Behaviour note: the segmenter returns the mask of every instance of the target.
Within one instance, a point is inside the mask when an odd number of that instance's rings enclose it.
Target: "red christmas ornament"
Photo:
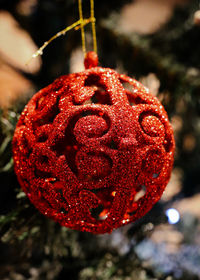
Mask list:
[[[110,232],[114,229],[134,221],[146,214],[160,198],[168,182],[173,164],[174,144],[173,132],[164,109],[157,98],[153,97],[143,85],[133,79],[108,68],[97,67],[98,59],[96,54],[89,52],[85,60],[85,65],[88,69],[82,72],[60,77],[51,84],[34,95],[25,108],[17,125],[13,141],[13,148],[15,171],[21,186],[31,201],[38,209],[42,213],[58,222],[63,226],[78,230],[91,232],[96,234]]]

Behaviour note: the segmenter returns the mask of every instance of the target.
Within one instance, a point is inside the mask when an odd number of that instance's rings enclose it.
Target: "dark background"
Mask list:
[[[147,215],[135,223],[116,230],[111,234],[97,236],[64,228],[42,216],[30,203],[20,188],[13,170],[13,164],[11,156],[11,141],[18,116],[27,102],[36,91],[50,83],[60,75],[83,70],[83,58],[80,31],[71,31],[55,41],[45,49],[42,57],[34,59],[28,66],[24,65],[38,47],[60,30],[78,20],[77,0],[0,0],[0,180],[0,279],[4,280],[77,279],[85,280],[90,279],[135,280],[176,279],[191,280],[200,279],[200,131],[200,22],[194,14],[199,9],[199,1],[164,0],[110,1],[103,0],[95,1],[95,13],[97,20],[98,51],[100,63],[103,66],[117,69],[120,73],[125,73],[136,78],[145,84],[159,99],[166,108],[173,127],[176,140],[176,153],[174,167],[170,181],[162,198]],[[173,226],[165,212],[171,208],[176,209],[181,219]],[[88,25],[86,31],[87,51],[92,49],[91,30]],[[85,18],[89,15],[89,1],[83,0]]]

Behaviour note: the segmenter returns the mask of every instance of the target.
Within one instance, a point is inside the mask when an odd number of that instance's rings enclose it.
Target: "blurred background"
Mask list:
[[[25,65],[37,48],[53,35],[78,19],[77,0],[0,0],[0,7],[0,280],[7,280],[74,280],[78,279],[83,280],[154,280],[158,279],[173,280],[177,279],[188,280],[200,279],[200,51],[200,26],[199,1],[195,0],[103,0],[95,1],[95,12],[97,20],[97,32],[99,60],[102,66],[113,68],[139,80],[150,89],[152,93],[158,97],[166,109],[173,127],[176,140],[176,151],[174,167],[170,181],[161,199],[147,215],[135,223],[116,230],[112,234],[94,235],[64,228],[44,217],[34,208],[21,190],[13,170],[11,147],[12,137],[19,114],[33,94],[50,83],[60,75],[83,70],[83,59],[80,30],[70,32],[55,41],[45,49],[43,56],[33,59],[28,66]],[[91,30],[88,25],[86,29],[87,51],[92,49]],[[85,17],[89,16],[89,0],[83,0],[84,12]]]

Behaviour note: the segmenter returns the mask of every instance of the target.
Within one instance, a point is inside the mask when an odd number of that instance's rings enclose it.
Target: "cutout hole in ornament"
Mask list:
[[[138,212],[135,210],[131,212],[128,212],[128,215],[131,216],[133,216]]]
[[[45,118],[39,118],[41,119],[37,120],[37,122],[36,122],[38,126],[41,126],[47,124],[47,119]]]
[[[31,147],[28,151],[27,156],[28,159],[32,153],[33,149]]]
[[[132,106],[136,105],[135,100],[135,99],[131,94],[127,94],[128,101],[130,106]]]
[[[65,153],[65,157],[68,165],[74,174],[77,176],[78,174],[77,165],[76,167],[75,159],[77,151],[78,147],[77,149],[78,146],[74,145],[75,146],[69,146],[69,150],[68,148],[64,153]]]
[[[143,100],[140,96],[136,96],[136,94],[132,93],[131,93],[127,91],[126,93],[127,95],[128,100],[130,105],[132,106],[140,104],[147,104],[147,102]]]
[[[51,110],[47,112],[46,113],[45,115],[38,119],[37,119],[36,123],[40,126],[47,124],[49,124],[53,123],[53,122],[56,117],[60,112],[59,107],[59,102],[60,98],[59,97],[56,99],[56,103],[51,105]],[[46,106],[48,106],[48,104],[46,100],[45,103],[43,107]],[[39,110],[43,111],[42,110],[43,108]],[[47,98],[49,97],[44,97]]]
[[[153,110],[146,110],[148,111],[144,111],[140,114],[139,119],[139,123],[141,123],[144,118],[149,116],[153,116],[159,118],[159,116],[157,116]]]
[[[89,99],[87,100],[83,103],[84,105],[89,104],[97,104],[108,105],[112,105],[111,99],[107,91],[106,90],[105,86],[100,83],[100,77],[94,74],[90,74],[86,79],[84,83],[84,86],[88,86],[94,88],[95,91],[93,96]]]
[[[55,177],[50,177],[52,178],[46,178],[45,181],[46,182],[48,183],[55,184],[57,180]]]
[[[40,163],[43,164],[47,164],[49,160],[47,156],[45,155],[41,155],[39,159],[40,159]]]
[[[125,88],[123,89],[125,89],[128,100],[130,106],[134,106],[136,104],[135,101],[135,93],[133,87],[130,83],[126,82],[121,82],[123,87]]]
[[[106,215],[101,216],[101,214],[104,210],[104,206],[101,204],[99,205],[97,205],[99,206],[95,208],[91,208],[89,209],[92,217],[97,220],[102,220],[106,218]]]
[[[136,193],[136,194],[134,198],[134,202],[136,202],[143,197],[144,197],[147,191],[147,190],[145,185],[142,185],[140,191]]]
[[[128,82],[124,82],[124,81],[120,79],[120,83],[121,82],[123,86],[126,91],[126,93],[130,106],[132,106],[140,104],[147,104],[147,102],[141,98],[138,94],[138,89],[136,88],[134,88],[134,86]]]
[[[34,172],[35,176],[35,177],[44,179],[49,178],[53,177],[51,176],[53,175],[49,172],[42,171],[37,169],[36,168]]]
[[[171,139],[167,134],[164,142],[164,147],[167,153],[169,153],[171,151],[172,147],[172,140]]]
[[[64,198],[63,195],[63,190],[61,189],[57,189],[57,190],[60,194],[62,197],[63,198]]]
[[[29,148],[29,143],[26,137],[26,135],[22,141],[22,145],[24,145],[23,153],[25,154],[27,158],[29,158],[33,150],[30,146]]]
[[[51,93],[50,95],[48,91],[46,92],[41,96],[38,98],[37,99],[35,103],[35,110],[40,111],[41,111],[45,108],[43,107],[46,107],[48,103],[51,103],[52,106],[53,104],[52,105],[53,99],[51,95]]]
[[[26,134],[24,133],[23,132],[24,137],[22,139],[22,143],[24,147],[24,148],[28,149],[29,147],[29,145]]]
[[[108,145],[111,149],[118,150],[118,146],[114,140],[111,140],[110,144]]]
[[[107,93],[105,87],[100,85],[97,85],[96,88],[95,93],[92,97],[93,103],[98,103],[98,97],[97,95],[98,91],[101,95],[105,95]]]
[[[21,178],[21,179],[26,186],[26,184],[29,185],[29,182],[27,178]]]
[[[88,105],[93,103],[92,100],[92,98],[86,100],[81,104],[75,104],[78,105]]]
[[[29,144],[27,139],[25,135],[24,138],[22,140],[22,145],[24,146],[23,153],[24,151],[24,155],[25,153],[28,159],[29,158],[32,152],[32,148],[29,148]]]
[[[152,176],[152,178],[156,179],[157,177],[158,179],[159,173],[154,173]]]
[[[54,120],[60,112],[59,105],[60,97],[57,97],[56,102],[52,109],[52,110],[49,115],[48,123],[53,123]]]
[[[92,192],[96,195],[98,199],[102,201],[103,208],[104,208],[100,214],[100,220],[103,220],[108,217],[107,216],[109,212],[112,205],[114,199],[116,195],[116,192],[115,187],[111,186],[107,187],[105,187],[89,190]]]
[[[94,94],[89,100],[85,101],[84,105],[85,104],[95,104],[108,105],[112,105],[111,99],[109,95],[104,89],[100,87],[100,88],[96,89]]]
[[[146,104],[146,103],[141,97],[137,95],[138,91],[138,89],[136,88],[128,82],[125,82],[121,81],[121,82],[123,86],[126,91],[126,93],[130,106],[132,106],[140,104]]]
[[[68,205],[68,203],[65,198],[63,194],[63,190],[61,189],[56,190],[58,191],[60,195],[62,200],[66,205],[67,207]]]
[[[99,76],[95,74],[91,74],[85,79],[84,86],[95,86],[99,83],[100,79],[100,76]]]
[[[126,91],[128,91],[132,93],[134,93],[134,91],[133,84],[132,86],[129,82],[125,82],[121,81],[122,85]]]
[[[43,143],[47,141],[48,137],[48,135],[46,134],[41,134],[43,135],[39,136],[37,141],[41,143]]]
[[[60,210],[61,213],[64,214],[68,214],[69,210],[68,212],[63,206]]]
[[[50,209],[55,208],[50,204],[52,203],[48,201],[48,198],[43,195],[41,196],[43,197],[41,197],[44,203],[48,204],[49,208],[52,208]],[[47,212],[45,212],[45,215],[47,215]]]
[[[60,112],[59,108],[57,106],[54,111],[50,114],[48,120],[47,118],[47,123],[51,123],[49,124],[53,123],[54,120]]]
[[[94,193],[94,194],[98,194],[103,193],[105,197],[106,196],[113,196],[112,193],[113,193],[114,187],[110,186],[108,187],[103,187],[91,189],[90,191]]]
[[[80,114],[81,117],[84,117],[89,116],[94,114],[92,111],[88,110],[86,111],[82,111]]]
[[[44,104],[42,104],[45,99],[45,98],[47,94],[47,93],[43,96],[42,96],[36,100],[35,109],[38,110],[42,110],[44,106]]]
[[[103,220],[102,221],[106,219],[107,218],[109,213],[110,213],[109,210],[104,208],[103,210],[99,215],[99,220]]]
[[[91,189],[90,191],[95,194],[97,194],[105,189],[106,188],[101,187],[103,188],[99,188]]]
[[[37,124],[40,126],[42,126],[46,124],[50,124],[53,123],[54,120],[59,113],[60,112],[59,109],[55,111],[54,111],[50,113],[50,112],[43,117],[37,120]]]
[[[82,115],[82,113],[86,113],[84,112],[80,112],[74,116],[69,120],[68,125],[65,130],[65,132],[64,137],[60,138],[52,147],[52,150],[57,153],[56,154],[58,157],[64,155],[68,165],[72,172],[76,175],[78,174],[77,168],[75,163],[75,159],[77,151],[79,150],[79,146],[78,142],[77,142],[73,132],[74,132],[74,127],[76,123]],[[89,112],[89,116],[91,113],[92,112]],[[88,112],[87,110],[86,115]]]
[[[22,127],[26,126],[25,120],[25,116],[27,115],[23,115],[22,117],[22,114],[19,121],[20,123],[21,128]]]
[[[75,124],[78,120],[79,119],[81,118],[79,117],[91,116],[95,115],[99,116],[104,117],[106,118],[106,115],[105,113],[99,110],[95,109],[87,110],[89,109],[85,110],[82,111],[73,118],[74,122],[74,126]],[[108,117],[107,117],[108,120],[110,118]]]
[[[136,96],[135,100],[134,100],[136,105],[141,104],[149,104],[139,96]]]

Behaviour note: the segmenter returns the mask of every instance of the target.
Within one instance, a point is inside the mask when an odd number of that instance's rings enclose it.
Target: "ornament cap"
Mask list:
[[[98,66],[98,56],[96,52],[92,51],[88,52],[87,52],[85,57],[84,62],[85,69],[87,69]]]

